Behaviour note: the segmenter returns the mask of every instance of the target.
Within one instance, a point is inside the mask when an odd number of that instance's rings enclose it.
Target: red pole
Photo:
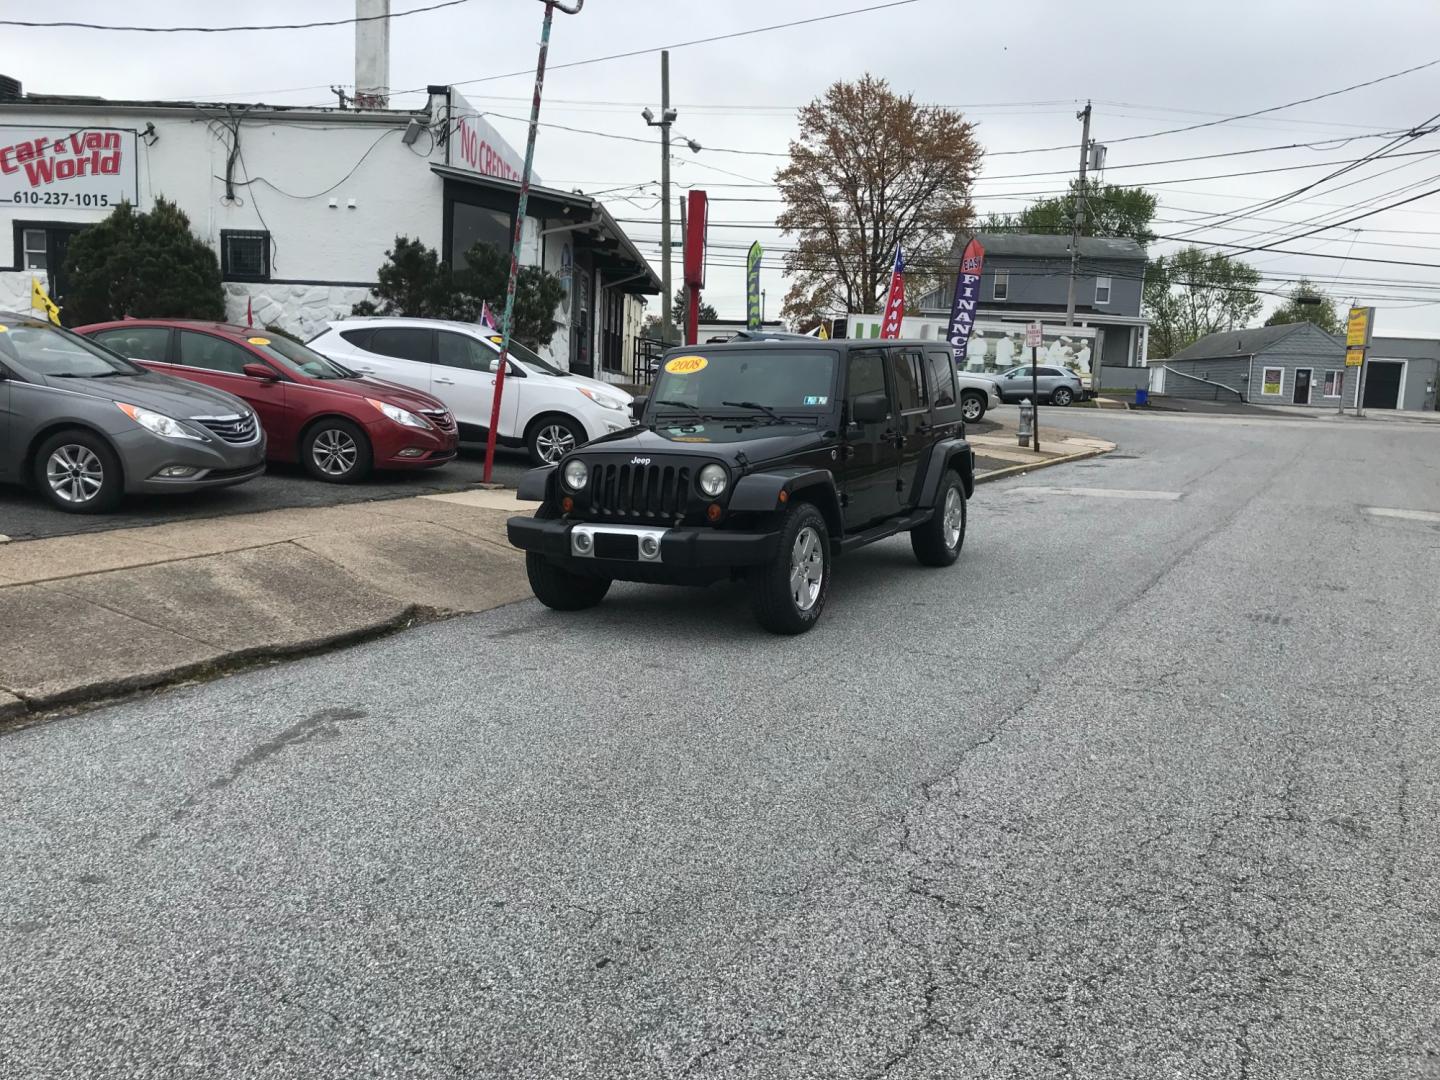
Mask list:
[[[692,286],[688,288],[685,344],[690,345],[698,345],[698,325],[700,301],[700,291],[698,287]]]
[[[491,482],[504,383],[508,362],[508,352],[512,330],[515,295],[524,222],[527,208],[542,92],[554,7],[570,14],[578,13],[585,0],[575,0],[573,8],[554,0],[542,0],[545,4],[545,13],[539,50],[525,157],[514,229],[502,327],[502,342],[495,378],[491,417],[488,430],[483,478],[486,483]]]

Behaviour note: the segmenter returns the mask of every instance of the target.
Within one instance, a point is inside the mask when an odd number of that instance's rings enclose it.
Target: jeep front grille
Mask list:
[[[666,465],[596,464],[591,471],[591,508],[595,513],[620,518],[656,519],[682,516],[690,496],[691,468]]]

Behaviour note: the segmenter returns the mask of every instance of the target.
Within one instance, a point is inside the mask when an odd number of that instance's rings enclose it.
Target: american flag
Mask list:
[[[881,338],[899,338],[904,312],[904,262],[902,249],[897,246],[891,280],[882,325]]]

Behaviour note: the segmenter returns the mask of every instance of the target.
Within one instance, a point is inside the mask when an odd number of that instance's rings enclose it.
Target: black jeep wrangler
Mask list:
[[[958,556],[965,536],[967,499],[973,491],[974,455],[964,436],[951,349],[934,341],[808,341],[722,343],[673,350],[662,359],[650,396],[634,401],[635,426],[579,447],[554,466],[533,470],[520,480],[519,498],[544,501],[535,516],[509,519],[508,540],[525,551],[529,581],[538,600],[556,610],[577,610],[599,604],[613,580],[704,585],[730,576],[748,580],[758,621],[773,633],[796,634],[811,628],[825,604],[833,557],[900,532],[909,532],[915,556],[926,566],[949,566]]]

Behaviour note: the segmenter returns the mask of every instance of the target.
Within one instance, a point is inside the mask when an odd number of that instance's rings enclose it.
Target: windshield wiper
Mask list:
[[[721,404],[725,406],[740,408],[754,409],[762,412],[775,421],[780,423],[784,422],[783,418],[771,408],[762,404],[756,402],[746,401],[737,402],[733,401],[722,401]]]
[[[127,376],[132,378],[140,373],[112,370],[91,373],[69,372],[52,373],[52,377],[67,378],[98,378]]]
[[[665,399],[657,399],[654,404],[662,406],[671,406],[689,409],[698,416],[704,415],[700,409],[695,405],[691,403],[677,400]]]

